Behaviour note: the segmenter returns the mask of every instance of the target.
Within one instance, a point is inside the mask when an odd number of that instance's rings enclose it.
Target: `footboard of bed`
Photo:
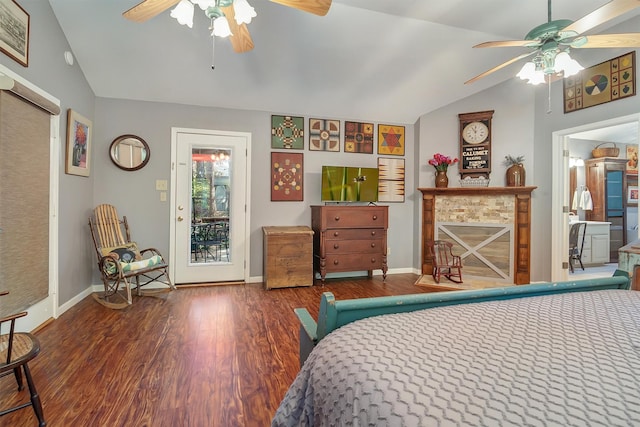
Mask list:
[[[294,310],[300,321],[300,366],[304,363],[314,346],[323,338],[332,331],[348,323],[365,318],[379,315],[406,312],[450,305],[471,303],[495,300],[501,300],[570,292],[579,292],[610,289],[628,290],[630,286],[629,276],[625,271],[617,270],[612,277],[562,282],[552,282],[474,290],[427,293],[336,301],[334,295],[330,292],[322,293],[317,324],[306,309],[298,308]]]

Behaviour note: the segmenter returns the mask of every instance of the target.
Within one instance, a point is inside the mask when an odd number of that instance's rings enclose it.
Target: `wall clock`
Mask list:
[[[492,138],[491,129],[491,123],[494,110],[459,114],[459,133],[460,155],[461,160],[459,170],[461,175],[473,174],[474,177],[484,176],[486,179],[491,171],[491,142]]]

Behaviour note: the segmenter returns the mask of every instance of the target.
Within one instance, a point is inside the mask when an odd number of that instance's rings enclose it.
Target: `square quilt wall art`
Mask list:
[[[374,125],[371,123],[364,123],[345,121],[345,143],[344,152],[361,153],[373,154]]]
[[[304,149],[304,118],[300,117],[272,115],[271,140],[271,147],[277,149]]]
[[[378,171],[379,175],[378,188],[378,200],[381,202],[404,202],[405,194],[405,160],[394,158],[378,158]]]
[[[309,151],[325,151],[340,152],[340,120],[312,119],[309,119]]]
[[[303,153],[293,153],[271,152],[271,201],[303,201]]]
[[[405,130],[404,126],[380,125],[378,127],[378,154],[387,155],[394,155],[403,156],[405,153]]]

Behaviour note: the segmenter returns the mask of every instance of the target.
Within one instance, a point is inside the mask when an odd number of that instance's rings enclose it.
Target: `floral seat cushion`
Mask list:
[[[139,251],[135,242],[131,242],[126,244],[114,247],[103,248],[102,251],[103,256],[114,256],[119,261],[122,271],[125,272],[135,271],[161,264],[163,261],[161,255],[155,255],[148,258],[143,258]],[[110,275],[116,273],[116,267],[113,265],[107,267],[109,271],[108,272]]]

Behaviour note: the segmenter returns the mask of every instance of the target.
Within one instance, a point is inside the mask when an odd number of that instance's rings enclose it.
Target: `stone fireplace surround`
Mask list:
[[[422,274],[431,274],[432,270],[431,260],[425,257],[427,240],[441,239],[448,240],[456,245],[455,253],[463,256],[463,277],[471,277],[507,283],[526,284],[530,282],[530,253],[531,193],[536,187],[484,187],[462,188],[419,188],[423,195],[422,214]]]

